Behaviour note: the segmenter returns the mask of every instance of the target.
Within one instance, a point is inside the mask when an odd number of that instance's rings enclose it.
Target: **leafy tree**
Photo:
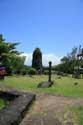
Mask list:
[[[64,56],[61,60],[61,64],[58,65],[54,68],[58,71],[62,71],[66,73],[73,73],[75,65],[76,67],[78,63],[77,56],[78,48],[77,47],[73,47],[71,52],[66,55],[68,56]]]
[[[33,53],[32,66],[34,68],[37,70],[40,69],[41,71],[42,67],[42,54],[40,49],[38,48],[36,48]]]
[[[62,63],[66,63],[69,62],[69,58],[66,56],[64,56],[61,60]]]
[[[13,73],[18,74],[22,74],[20,73],[24,74],[21,72],[24,72],[25,68],[24,64],[25,60],[25,56],[17,56],[13,58],[12,58],[11,62]]]
[[[77,52],[78,48],[77,47],[73,47],[75,48],[72,48],[72,52],[70,53],[71,57],[72,60],[76,60],[77,56]]]
[[[0,34],[0,64],[1,66],[5,66],[8,74],[11,74],[13,70],[14,71],[20,69],[21,71],[21,69],[24,64],[23,65],[24,61],[23,63],[24,59],[20,57],[20,51],[19,53],[16,49],[16,46],[20,43],[12,43],[6,42],[4,38],[3,39],[3,35]]]

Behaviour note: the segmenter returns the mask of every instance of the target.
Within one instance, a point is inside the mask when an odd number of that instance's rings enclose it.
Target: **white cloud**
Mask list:
[[[48,62],[51,61],[52,61],[52,65],[55,65],[60,63],[60,57],[56,56],[53,54],[47,54],[43,55],[43,64],[44,66],[48,66]]]
[[[51,61],[52,61],[52,65],[55,65],[60,63],[60,61],[61,57],[59,57],[53,54],[43,54],[42,59],[42,60],[44,66],[48,66],[48,62]],[[32,63],[32,53],[27,54],[29,53],[23,53],[22,56],[26,56],[25,64],[27,65],[31,65]]]

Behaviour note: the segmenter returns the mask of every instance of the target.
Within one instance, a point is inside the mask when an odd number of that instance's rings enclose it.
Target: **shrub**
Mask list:
[[[47,75],[49,74],[49,71],[48,70],[44,70],[44,74]]]
[[[28,72],[29,75],[35,75],[36,74],[36,70],[34,68],[30,68]]]
[[[25,69],[24,68],[21,72],[22,75],[26,75],[27,74],[27,70]]]

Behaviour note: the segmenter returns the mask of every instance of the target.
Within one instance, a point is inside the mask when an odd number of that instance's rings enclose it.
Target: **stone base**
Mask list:
[[[4,87],[2,91],[0,87],[0,98],[3,98],[4,100],[9,102],[8,106],[7,104],[6,107],[0,110],[0,125],[16,125],[20,124],[20,123],[26,114],[30,106],[35,99],[35,95],[30,93],[21,92],[11,89],[13,90],[7,90],[6,92],[6,87],[5,89]]]
[[[47,88],[52,86],[53,85],[53,81],[50,82],[46,81],[44,82],[39,83],[37,87],[40,88]]]

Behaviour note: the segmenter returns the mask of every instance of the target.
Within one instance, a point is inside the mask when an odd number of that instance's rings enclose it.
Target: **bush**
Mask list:
[[[44,70],[44,74],[47,75],[49,74],[49,71],[48,70]]]
[[[27,70],[25,69],[24,68],[21,72],[22,75],[26,75],[27,74]]]
[[[36,70],[34,68],[30,68],[28,72],[29,75],[35,75],[36,74]]]

